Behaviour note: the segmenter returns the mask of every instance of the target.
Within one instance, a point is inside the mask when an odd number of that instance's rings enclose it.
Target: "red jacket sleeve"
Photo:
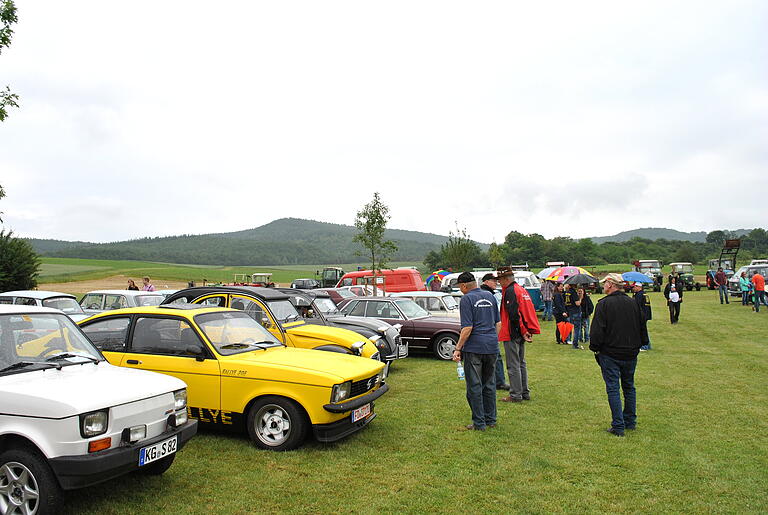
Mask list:
[[[518,308],[520,316],[520,328],[521,334],[529,333],[532,334],[540,334],[540,327],[535,308],[527,291],[521,286],[515,283],[515,290],[518,300]]]

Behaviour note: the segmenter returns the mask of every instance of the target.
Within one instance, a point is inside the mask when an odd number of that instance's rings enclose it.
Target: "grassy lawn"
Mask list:
[[[602,431],[610,425],[610,415],[599,370],[591,353],[554,344],[553,322],[543,323],[543,332],[527,350],[532,402],[509,405],[499,402],[499,427],[482,433],[457,430],[471,421],[462,382],[457,380],[454,364],[415,355],[394,365],[389,380],[391,391],[376,404],[377,418],[365,430],[335,444],[325,445],[311,442],[300,450],[281,454],[258,450],[243,436],[203,430],[180,454],[172,468],[160,478],[129,476],[67,495],[68,513],[268,513],[525,512],[765,513],[768,509],[768,455],[766,409],[768,405],[768,308],[757,314],[735,302],[721,307],[715,291],[685,293],[679,325],[671,326],[661,293],[651,293],[655,318],[649,325],[654,350],[640,354],[636,377],[638,392],[638,430],[618,439]]]

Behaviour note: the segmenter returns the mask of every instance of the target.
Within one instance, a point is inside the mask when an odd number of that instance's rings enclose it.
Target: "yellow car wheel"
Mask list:
[[[256,401],[248,412],[247,427],[250,438],[258,446],[264,449],[279,451],[285,451],[294,449],[300,446],[306,438],[309,425],[307,418],[303,410],[292,400],[277,396],[267,396]]]

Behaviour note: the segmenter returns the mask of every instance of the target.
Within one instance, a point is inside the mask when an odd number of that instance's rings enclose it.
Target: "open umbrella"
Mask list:
[[[581,273],[569,276],[562,282],[565,284],[578,284],[599,283],[598,279],[588,274]]]
[[[450,274],[451,273],[443,269],[432,272],[427,278],[426,281],[426,285],[430,285],[430,283],[436,279],[442,280],[442,278]]]
[[[652,283],[655,281],[642,273],[634,271],[629,271],[631,272],[626,272],[621,275],[623,279],[628,282],[633,282]]]
[[[573,266],[566,266],[562,267],[559,267],[550,273],[551,274],[545,278],[559,282],[563,282],[566,277],[579,274],[591,275],[587,270],[581,267]]]
[[[548,267],[542,270],[537,274],[536,274],[538,278],[543,279],[548,278],[551,273],[559,267],[552,266],[554,267]]]

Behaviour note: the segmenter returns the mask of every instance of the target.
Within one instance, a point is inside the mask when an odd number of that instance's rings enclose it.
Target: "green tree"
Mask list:
[[[482,263],[483,259],[482,251],[476,243],[472,241],[465,228],[459,228],[456,223],[456,232],[449,231],[449,237],[447,242],[441,246],[441,252],[443,259],[445,265],[452,268],[457,271],[465,270],[473,265]]]
[[[13,0],[0,0],[0,54],[4,48],[10,45],[13,33],[11,25],[17,22],[16,7]],[[0,122],[4,121],[7,117],[7,108],[12,107],[18,107],[18,95],[11,92],[10,88],[7,85],[4,90],[0,89]]]
[[[13,237],[12,231],[0,230],[0,291],[21,290],[31,289],[37,286],[37,280],[40,264],[38,256],[34,251],[31,245],[25,240]]]
[[[674,262],[689,262],[696,265],[697,260],[697,256],[695,250],[691,244],[686,242],[687,243],[682,244],[674,255]]]
[[[712,244],[719,246],[722,246],[726,238],[726,233],[721,230],[710,231],[706,236],[706,242]]]
[[[387,223],[390,218],[388,207],[382,203],[378,192],[375,192],[373,200],[364,206],[362,210],[357,213],[354,224],[358,232],[353,238],[353,241],[360,243],[368,252],[374,277],[374,296],[377,292],[376,279],[377,272],[386,267],[390,255],[398,250],[397,245],[392,241],[384,238]]]

